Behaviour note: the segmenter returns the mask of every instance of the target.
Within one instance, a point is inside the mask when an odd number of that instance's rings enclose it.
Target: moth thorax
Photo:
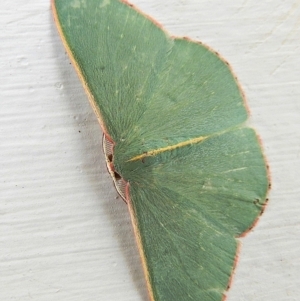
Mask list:
[[[105,133],[103,136],[103,149],[105,156],[107,167],[108,170],[113,179],[117,191],[124,201],[127,203],[126,198],[126,194],[125,192],[127,183],[115,169],[113,162],[114,150],[114,144],[106,138]]]

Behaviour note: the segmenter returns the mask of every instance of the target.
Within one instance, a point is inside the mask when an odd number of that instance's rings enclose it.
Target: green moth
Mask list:
[[[217,54],[206,46],[188,39],[171,37],[154,22],[125,1],[111,0],[53,0],[52,5],[55,18],[61,37],[84,86],[104,132],[104,146],[108,167],[120,193],[127,202],[142,260],[151,301],[220,301],[224,299],[235,264],[239,242],[236,238],[241,236],[251,228],[264,209],[269,183],[266,163],[255,131],[245,125],[248,115],[243,94],[227,63]]]

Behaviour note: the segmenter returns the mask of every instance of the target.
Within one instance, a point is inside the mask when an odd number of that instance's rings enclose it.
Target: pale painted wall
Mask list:
[[[15,0],[0,3],[0,223],[0,300],[79,301],[102,300],[147,301],[146,293],[138,256],[126,206],[117,195],[107,172],[101,148],[101,132],[78,79],[65,53],[53,23],[49,1]],[[270,204],[258,225],[243,241],[242,253],[228,301],[300,300],[300,189],[299,184],[300,150],[300,4],[298,0],[246,1],[164,0],[131,0],[139,7],[162,23],[172,34],[189,36],[202,41],[221,53],[232,65],[246,93],[252,114],[251,121],[260,133],[271,166],[273,185]]]

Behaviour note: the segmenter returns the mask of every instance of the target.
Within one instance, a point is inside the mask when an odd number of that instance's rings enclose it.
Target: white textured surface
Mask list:
[[[78,79],[66,55],[53,23],[49,1],[3,0],[0,4],[0,237],[0,300],[54,300],[61,301],[109,300],[147,301],[147,296],[126,205],[118,198],[106,169],[101,148],[101,132]],[[271,168],[273,184],[269,205],[258,225],[243,241],[243,247],[228,301],[300,300],[300,185],[299,181],[300,157],[300,4],[298,0],[246,1],[164,0],[136,0],[132,2],[163,24],[172,34],[189,36],[202,41],[221,53],[232,65],[245,91],[252,114],[251,121],[261,136]]]

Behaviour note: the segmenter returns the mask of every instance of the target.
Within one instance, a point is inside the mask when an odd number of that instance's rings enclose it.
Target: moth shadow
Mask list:
[[[67,55],[54,24],[52,14],[50,14],[51,34],[51,38],[54,56],[57,63],[58,75],[62,89],[62,98],[67,100],[71,112],[74,117],[74,126],[80,123],[84,130],[82,133],[82,144],[77,147],[82,166],[89,166],[86,176],[92,189],[100,196],[101,194],[107,196],[104,200],[99,198],[99,205],[109,219],[113,229],[114,236],[117,240],[132,279],[141,300],[148,301],[148,293],[146,287],[146,283],[133,231],[127,206],[118,195],[113,185],[113,181],[108,173],[102,148],[102,133],[96,117],[92,109],[87,100],[87,97],[76,73]],[[98,153],[98,156],[94,157],[90,153]],[[107,261],[111,260],[110,256]]]

